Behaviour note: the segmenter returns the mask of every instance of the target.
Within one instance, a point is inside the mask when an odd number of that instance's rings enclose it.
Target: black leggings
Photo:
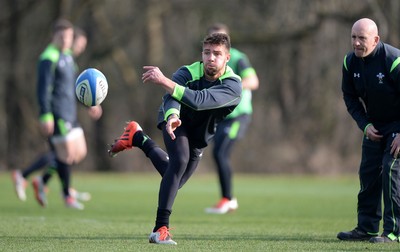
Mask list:
[[[159,194],[159,200],[158,204],[160,209],[167,209],[171,210],[178,190],[185,184],[194,172],[197,167],[201,157],[203,149],[192,146],[190,139],[186,130],[184,127],[178,127],[175,131],[176,139],[173,141],[166,131],[164,126],[162,126],[164,141],[167,151],[167,153],[159,147],[155,145],[147,154],[155,167],[162,177]]]
[[[216,164],[218,173],[221,191],[221,196],[230,199],[233,197],[232,192],[232,170],[230,162],[230,158],[235,142],[243,137],[250,123],[251,119],[250,115],[245,114],[231,119],[226,119],[218,124],[214,139],[213,157]]]

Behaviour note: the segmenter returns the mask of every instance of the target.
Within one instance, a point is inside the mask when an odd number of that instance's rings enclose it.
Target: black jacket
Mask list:
[[[380,41],[374,51],[366,57],[362,58],[356,57],[354,52],[347,54],[344,59],[342,73],[343,73],[342,84],[343,97],[349,113],[357,123],[360,129],[364,130],[368,123],[372,123],[375,125],[382,125],[400,120],[400,64],[400,50]]]

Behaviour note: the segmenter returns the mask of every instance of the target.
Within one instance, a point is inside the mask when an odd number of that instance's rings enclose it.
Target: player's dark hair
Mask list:
[[[228,50],[229,51],[231,47],[230,39],[229,35],[228,35],[224,33],[214,33],[206,36],[203,41],[203,46],[208,44],[215,45],[225,45],[225,46]]]
[[[60,18],[54,22],[53,29],[53,33],[57,33],[56,32],[72,28],[72,29],[74,28],[72,23],[68,20],[63,18]]]
[[[74,28],[74,39],[76,39],[78,37],[87,37],[87,36],[86,32],[81,28],[76,26]]]
[[[214,24],[210,26],[207,30],[207,34],[211,34],[222,30],[226,32],[228,34],[229,34],[229,30],[228,26],[222,23],[214,23]]]

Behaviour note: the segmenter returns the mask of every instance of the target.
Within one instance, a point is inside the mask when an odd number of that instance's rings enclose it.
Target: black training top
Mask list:
[[[400,69],[399,65],[400,61],[400,50],[382,42],[379,42],[376,48],[371,54],[364,58],[356,57],[353,51],[344,57],[342,86],[343,96],[348,111],[356,122],[362,131],[369,123],[378,124],[385,124],[391,122],[400,121]]]
[[[163,103],[160,108],[158,126],[161,127],[161,123],[167,120],[168,116],[172,114],[177,114],[180,118],[182,122],[181,127],[185,127],[188,131],[196,140],[198,147],[205,147],[215,132],[215,128],[217,123],[225,118],[239,103],[242,90],[241,80],[239,76],[234,73],[230,67],[227,67],[225,72],[218,80],[211,82],[204,77],[203,62],[196,62],[191,65],[181,67],[178,71],[173,74],[172,80],[177,84],[172,95],[168,94],[163,97]]]
[[[40,119],[43,121],[54,120],[54,118],[75,124],[77,120],[77,114],[75,90],[75,84],[76,72],[74,60],[70,52],[71,51],[61,52],[57,47],[52,44],[50,44],[41,55],[38,65],[38,84],[37,91],[40,110]]]

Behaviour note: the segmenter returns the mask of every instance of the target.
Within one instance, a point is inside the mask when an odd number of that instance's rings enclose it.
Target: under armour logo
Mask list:
[[[357,78],[355,77],[360,78],[360,73],[354,73],[354,78]]]
[[[376,76],[379,80],[379,84],[383,84],[383,77],[384,77],[386,76],[381,73],[380,73],[377,75]]]

